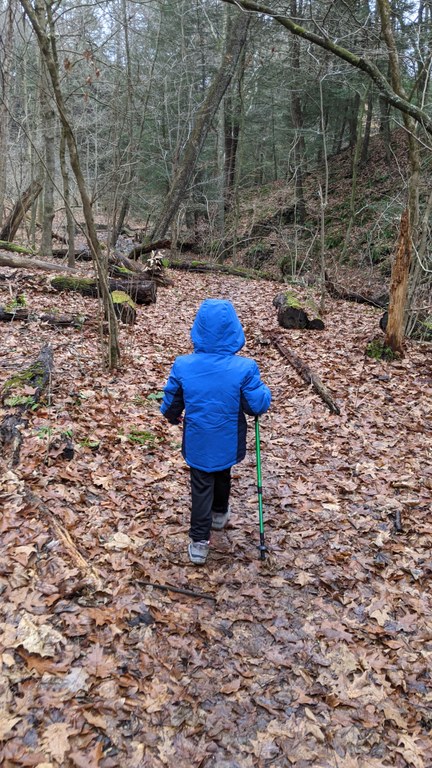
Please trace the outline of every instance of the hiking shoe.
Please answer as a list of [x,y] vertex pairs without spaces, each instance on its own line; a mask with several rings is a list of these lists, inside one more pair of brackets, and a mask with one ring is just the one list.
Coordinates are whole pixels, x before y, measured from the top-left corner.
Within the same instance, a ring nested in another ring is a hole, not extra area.
[[188,547],[189,558],[192,563],[196,565],[201,565],[205,564],[209,549],[210,541],[196,541],[190,540]]
[[217,530],[221,530],[226,527],[227,523],[230,518],[231,514],[231,508],[229,505],[226,513],[213,513],[212,518],[212,529]]

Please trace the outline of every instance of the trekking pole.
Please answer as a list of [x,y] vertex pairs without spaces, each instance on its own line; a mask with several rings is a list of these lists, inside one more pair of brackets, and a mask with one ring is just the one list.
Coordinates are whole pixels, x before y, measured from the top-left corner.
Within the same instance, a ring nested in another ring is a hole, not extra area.
[[259,420],[257,415],[255,418],[255,432],[256,454],[257,485],[258,497],[260,543],[258,548],[260,553],[260,559],[265,561],[265,554],[267,550],[265,545],[264,534],[263,504],[262,495],[262,486],[261,463],[260,440]]

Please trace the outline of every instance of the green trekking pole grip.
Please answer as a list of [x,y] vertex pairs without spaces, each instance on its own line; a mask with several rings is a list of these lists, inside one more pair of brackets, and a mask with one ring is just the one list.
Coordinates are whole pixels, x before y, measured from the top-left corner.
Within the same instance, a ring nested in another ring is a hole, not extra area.
[[262,484],[261,461],[260,438],[259,420],[258,416],[255,416],[255,434],[256,456],[257,485],[259,517],[259,525],[260,543],[258,548],[260,553],[260,559],[265,561],[265,554],[267,550],[265,545],[264,534],[263,504],[262,493]]

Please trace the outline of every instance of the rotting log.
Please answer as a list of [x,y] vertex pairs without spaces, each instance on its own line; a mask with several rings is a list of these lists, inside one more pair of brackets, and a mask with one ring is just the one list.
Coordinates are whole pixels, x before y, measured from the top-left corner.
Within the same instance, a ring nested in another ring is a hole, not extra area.
[[[128,294],[135,303],[141,305],[148,305],[156,302],[157,291],[157,287],[154,281],[143,280],[140,276],[137,277],[133,276],[123,280],[112,278],[108,279],[109,290],[111,293],[115,291],[122,291]],[[67,277],[58,276],[51,280],[51,285],[57,292],[70,291],[74,291],[78,292],[82,295],[92,297],[97,297],[99,293],[98,280],[89,278]]]
[[16,466],[19,460],[22,438],[20,428],[27,424],[24,414],[39,402],[50,381],[53,365],[53,354],[51,346],[47,344],[43,346],[37,359],[26,369],[13,374],[4,384],[0,393],[0,400],[4,408],[15,409],[6,415],[0,425],[0,456],[8,462],[10,466]]
[[157,268],[148,268],[146,264],[143,264],[138,261],[134,262],[123,256],[115,256],[109,258],[109,273],[112,277],[125,280],[130,279],[150,280],[155,282],[158,287],[168,287],[174,285],[174,281],[169,278],[163,265]]
[[326,327],[320,318],[309,319],[307,312],[302,308],[297,298],[291,292],[280,292],[273,300],[273,304],[277,309],[277,314],[278,324],[285,329],[297,329],[322,330]]
[[131,260],[136,260],[142,255],[158,250],[167,249],[171,249],[171,240],[165,239],[161,239],[148,243],[142,243],[136,246],[129,252],[128,257]]
[[0,254],[0,266],[3,266],[22,269],[39,269],[47,271],[63,271],[67,273],[74,274],[76,270],[65,265],[61,265],[50,262],[41,261],[36,259],[29,259],[13,256],[7,256],[3,254]]
[[236,276],[248,279],[256,279],[264,276],[264,275],[256,271],[239,267],[236,267],[225,264],[221,264],[209,263],[201,261],[190,261],[176,260],[169,258],[169,269],[202,273],[218,273]]
[[[92,256],[88,248],[82,248],[75,253],[75,261],[88,262],[92,261]],[[67,258],[69,254],[68,248],[57,248],[52,250],[52,254],[53,258]]]
[[343,288],[338,286],[325,275],[325,287],[329,295],[333,298],[356,303],[369,305],[380,308],[384,308],[388,305],[389,297],[389,293],[380,294],[376,296],[370,296],[370,295],[347,291]]
[[134,325],[136,320],[136,306],[129,295],[125,291],[115,290],[111,295],[116,316],[122,324]]
[[0,240],[0,249],[20,254],[33,255],[36,253],[32,248],[21,246],[11,242],[3,240]]
[[13,240],[18,229],[25,215],[39,195],[43,187],[39,181],[33,180],[15,204],[11,212],[7,218],[0,232],[0,240],[7,241]]
[[314,390],[326,404],[329,408],[331,412],[340,415],[340,409],[333,399],[328,389],[317,375],[313,373],[309,367],[291,350],[283,344],[275,333],[270,334],[271,341],[281,354],[292,366],[306,383],[312,386]]
[[10,310],[6,307],[0,307],[0,322],[24,321],[28,322],[40,320],[54,327],[72,327],[81,328],[84,323],[86,318],[82,315],[62,314],[47,314],[37,315],[24,308],[19,308]]

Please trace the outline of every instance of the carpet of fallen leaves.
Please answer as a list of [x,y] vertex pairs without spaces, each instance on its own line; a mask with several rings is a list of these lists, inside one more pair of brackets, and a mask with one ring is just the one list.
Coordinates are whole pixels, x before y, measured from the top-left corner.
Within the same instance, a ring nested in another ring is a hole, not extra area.
[[[376,333],[379,310],[329,300],[325,332],[279,331],[281,339],[328,385],[342,412],[337,417],[299,377],[267,339],[271,330],[278,330],[272,301],[280,285],[211,275],[173,274],[174,286],[159,290],[156,305],[139,309],[136,326],[120,328],[124,367],[113,375],[102,370],[97,320],[76,328],[53,329],[39,321],[1,325],[0,386],[11,372],[32,363],[44,342],[52,343],[55,367],[48,399],[27,418],[19,466],[4,469],[0,482],[2,508],[0,550],[0,764],[6,768],[18,766],[97,768],[264,768],[268,766],[307,768],[426,768],[432,765],[432,610],[430,593],[432,528],[431,381],[430,347],[409,343],[402,362],[378,362],[363,356],[368,339]],[[200,302],[207,297],[230,298],[235,305],[248,337],[244,353],[255,358],[273,394],[272,410],[261,419],[265,530],[270,557],[263,563],[258,559],[258,525],[253,425],[250,421],[248,457],[233,471],[232,519],[226,531],[212,533],[211,552],[205,568],[191,566],[186,551],[189,517],[188,471],[180,454],[181,431],[160,418],[158,397],[175,356],[190,350],[189,329]],[[20,287],[33,310],[81,311],[94,318],[97,301],[48,291],[49,278],[38,273]],[[71,461],[61,454],[65,435],[73,439],[75,454]],[[197,597],[148,586],[148,582],[193,591]],[[7,280],[0,283],[0,304],[9,300]]]

